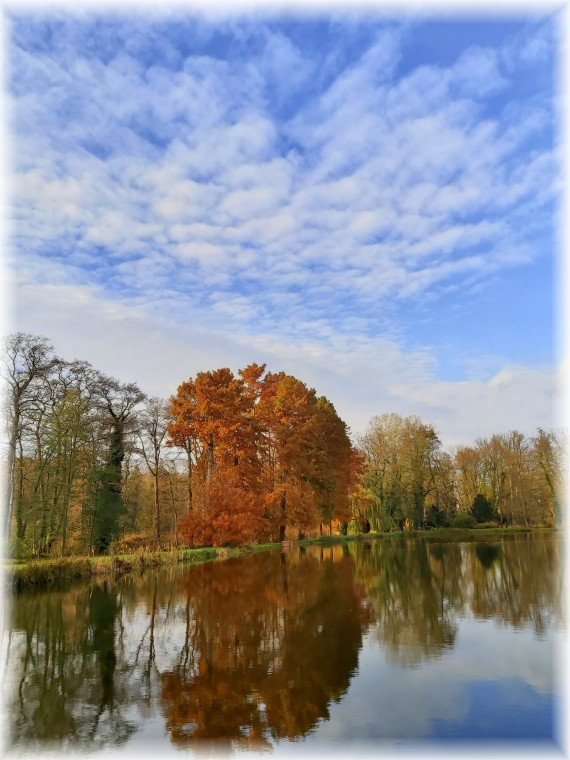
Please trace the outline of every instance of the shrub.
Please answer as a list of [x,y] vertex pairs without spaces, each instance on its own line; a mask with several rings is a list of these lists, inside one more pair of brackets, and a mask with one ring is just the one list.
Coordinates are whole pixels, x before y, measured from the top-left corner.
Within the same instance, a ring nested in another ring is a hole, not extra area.
[[497,515],[494,507],[491,501],[481,494],[477,494],[474,499],[471,509],[471,514],[478,523],[481,523],[495,519]]
[[32,553],[26,545],[24,541],[16,538],[12,538],[9,543],[8,546],[7,556],[12,558],[19,559],[27,559],[31,557]]
[[478,523],[476,527],[479,529],[492,529],[499,528],[500,526],[499,522],[495,520],[491,520],[489,521]]
[[464,529],[476,527],[477,523],[476,519],[474,518],[472,514],[458,514],[454,519],[450,527],[456,528],[460,528]]

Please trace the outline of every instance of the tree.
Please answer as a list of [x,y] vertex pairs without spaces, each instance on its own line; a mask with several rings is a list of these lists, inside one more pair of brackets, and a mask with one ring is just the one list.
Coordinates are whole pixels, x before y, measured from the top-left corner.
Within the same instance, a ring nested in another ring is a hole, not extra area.
[[168,407],[165,401],[155,397],[146,400],[143,410],[139,417],[138,434],[140,445],[140,452],[153,479],[154,491],[155,525],[155,536],[157,547],[160,547],[161,537],[160,490],[159,483],[163,444],[166,437],[169,420]]
[[262,458],[265,463],[263,478],[265,498],[268,517],[276,527],[279,541],[285,540],[288,526],[303,534],[318,525],[318,515],[315,497],[314,480],[316,475],[315,462],[312,458],[317,442],[316,405],[316,393],[296,378],[281,372],[277,374],[267,373],[256,410],[264,429]]
[[123,384],[113,378],[98,374],[98,388],[101,410],[106,418],[108,445],[104,462],[93,470],[92,474],[93,494],[93,504],[91,518],[90,545],[95,552],[100,553],[107,550],[111,542],[119,533],[119,518],[123,512],[122,489],[122,465],[125,455],[125,448],[127,441],[127,435],[133,431],[135,420],[135,408],[144,400],[145,396],[135,383]]
[[562,506],[564,483],[563,475],[566,455],[565,438],[562,432],[557,433],[538,428],[536,436],[533,440],[533,458],[542,476],[542,485],[544,490],[545,512],[544,516],[547,523],[553,525],[560,522],[562,517]]
[[36,382],[44,378],[59,361],[53,352],[53,348],[46,338],[19,332],[8,337],[5,343],[1,376],[5,387],[6,419],[8,426],[7,447],[7,461],[5,483],[5,509],[2,534],[8,540],[10,536],[10,528],[13,509],[14,483],[14,470],[18,443],[21,433],[22,417],[31,400]]
[[178,387],[177,394],[171,397],[168,411],[170,420],[167,430],[168,434],[167,445],[180,447],[184,450],[187,460],[187,486],[188,510],[192,510],[193,504],[193,469],[198,460],[201,452],[200,435],[195,423],[197,405],[195,380],[189,379]]
[[365,469],[362,482],[370,504],[369,512],[371,525],[376,530],[388,530],[407,527],[418,527],[426,523],[428,512],[436,513],[453,510],[453,496],[449,492],[449,467],[434,427],[425,424],[417,417],[404,418],[392,413],[372,418],[366,432],[359,440],[359,446],[365,460]]
[[330,533],[333,518],[346,526],[349,520],[349,497],[356,483],[356,473],[354,467],[353,450],[346,423],[339,417],[332,403],[323,396],[316,399],[316,441],[311,457],[314,463],[315,471],[312,479],[316,494],[317,505],[322,523],[328,524]]
[[481,494],[477,494],[473,502],[471,509],[471,513],[476,520],[480,523],[496,519],[496,513],[491,501]]

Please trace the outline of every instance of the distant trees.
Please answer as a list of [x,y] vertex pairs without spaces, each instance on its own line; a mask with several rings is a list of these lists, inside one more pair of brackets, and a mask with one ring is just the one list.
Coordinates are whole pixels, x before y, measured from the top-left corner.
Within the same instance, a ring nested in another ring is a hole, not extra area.
[[365,467],[362,482],[369,504],[368,515],[373,530],[387,530],[417,528],[430,524],[434,526],[450,521],[455,512],[456,502],[451,459],[441,448],[441,444],[433,427],[425,424],[417,417],[402,417],[394,413],[373,417],[366,432],[359,440],[359,445],[365,459]]
[[18,333],[8,337],[4,346],[4,361],[1,376],[6,389],[5,410],[5,420],[7,424],[7,449],[5,507],[3,526],[3,534],[6,538],[9,534],[10,522],[14,507],[14,476],[18,450],[22,451],[22,438],[25,414],[32,406],[37,395],[38,388],[43,382],[49,372],[57,362],[52,347],[45,338],[22,333]]
[[55,356],[46,338],[19,333],[7,338],[3,358],[2,375],[7,393],[8,450],[4,522],[4,536],[13,539],[15,551],[42,556],[55,551],[67,553],[70,534],[73,535],[73,550],[104,552],[120,531],[123,478],[122,464],[134,429],[135,409],[145,395],[133,384],[125,385],[96,371],[87,362],[63,360]]
[[[540,524],[553,526],[560,521],[564,482],[565,439],[563,433],[554,431],[547,432],[539,428],[536,436],[528,438],[518,431],[495,435],[488,439],[478,439],[473,447],[459,447],[455,453],[458,510],[465,513],[473,511],[477,497],[484,498],[495,516],[503,524],[535,525]],[[478,502],[480,510],[483,503],[480,498]]]
[[387,530],[450,525],[456,516],[470,514],[479,522],[498,519],[502,524],[535,525],[555,525],[561,518],[565,443],[563,434],[539,429],[535,437],[529,438],[517,431],[477,440],[474,446],[457,447],[453,454],[443,451],[435,430],[417,417],[404,418],[393,413],[372,418],[365,434],[359,440],[359,447],[365,459],[365,467],[361,482],[361,496],[367,506],[363,511],[361,502],[359,514],[369,519],[373,530]]

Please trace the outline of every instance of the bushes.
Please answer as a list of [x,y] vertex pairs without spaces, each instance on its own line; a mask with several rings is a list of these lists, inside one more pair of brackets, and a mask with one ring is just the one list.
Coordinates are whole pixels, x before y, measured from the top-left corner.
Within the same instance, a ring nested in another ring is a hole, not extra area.
[[475,517],[471,514],[458,514],[454,519],[451,525],[452,528],[458,528],[463,529],[474,528],[477,524]]

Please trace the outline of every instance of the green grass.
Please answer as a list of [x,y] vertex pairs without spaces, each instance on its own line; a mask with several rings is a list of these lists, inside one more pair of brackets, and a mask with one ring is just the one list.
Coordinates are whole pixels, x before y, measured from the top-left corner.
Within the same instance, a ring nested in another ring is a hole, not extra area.
[[363,539],[374,537],[374,534],[353,534],[349,535],[322,535],[324,536],[308,539],[304,539],[296,541],[291,541],[292,544],[301,546],[318,545],[332,545],[345,542],[362,540]]
[[91,573],[91,564],[87,558],[77,559],[36,560],[23,564],[11,566],[6,572],[17,591],[28,586],[41,586],[56,583],[65,583],[80,578],[88,577]]
[[[134,553],[92,557],[76,557],[25,561],[4,559],[4,569],[7,580],[17,590],[29,587],[66,583],[76,579],[108,574],[116,576],[146,568],[178,563],[196,564],[242,556],[253,553],[281,548],[280,542],[234,547],[209,547],[193,549],[177,549],[151,552],[141,551]],[[442,542],[492,540],[505,535],[529,533],[547,529],[519,527],[489,527],[469,528],[442,528],[417,531],[325,536],[290,542],[294,545],[304,546],[317,545],[328,546],[351,541],[380,540],[400,540],[404,538],[419,538]]]
[[429,530],[421,530],[415,531],[412,535],[418,537],[436,541],[478,541],[499,538],[504,535],[521,534],[527,534],[535,531],[537,529],[515,526],[517,527],[461,528],[440,528]]
[[217,548],[212,547],[132,553],[93,557],[82,557],[36,560],[14,563],[6,561],[4,569],[7,579],[17,591],[27,587],[66,583],[75,579],[110,574],[116,576],[146,568],[178,563],[195,564],[241,556],[250,553],[280,548],[280,544],[273,543],[248,546],[227,548],[223,547]]

